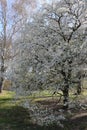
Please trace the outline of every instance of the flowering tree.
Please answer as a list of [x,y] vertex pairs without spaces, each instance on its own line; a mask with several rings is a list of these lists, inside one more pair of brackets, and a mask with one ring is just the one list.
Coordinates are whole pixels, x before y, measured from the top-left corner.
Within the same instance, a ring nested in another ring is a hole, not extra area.
[[86,34],[86,14],[86,3],[82,1],[77,0],[79,1],[74,0],[70,1],[66,0],[62,0],[51,4],[47,6],[43,9],[33,18],[32,17],[32,22],[27,23],[21,32],[21,36],[19,40],[17,40],[17,46],[16,46],[19,53],[12,62],[16,64],[15,65],[12,69],[13,74],[13,78],[18,85],[17,86],[21,88],[24,93],[23,89],[27,88],[27,89],[31,90],[41,88],[41,89],[45,89],[49,87],[59,90],[61,90],[63,94],[63,98],[64,108],[68,108],[69,92],[70,87],[73,87],[75,83],[79,83],[81,79],[78,75],[85,66],[86,68],[87,62],[87,57],[86,59],[87,51],[87,47]]

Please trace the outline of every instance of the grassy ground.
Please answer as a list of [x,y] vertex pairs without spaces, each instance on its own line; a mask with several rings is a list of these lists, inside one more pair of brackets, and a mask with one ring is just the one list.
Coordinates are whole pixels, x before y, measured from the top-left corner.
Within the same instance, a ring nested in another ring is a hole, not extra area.
[[[58,126],[53,125],[48,127],[41,127],[34,124],[32,123],[30,118],[29,111],[26,109],[17,104],[23,100],[23,97],[16,101],[14,98],[14,93],[9,91],[3,91],[2,95],[1,93],[0,96],[0,130],[87,130],[87,109],[83,110],[82,109],[72,110],[73,114],[74,115],[69,118],[66,119],[68,120],[62,123],[64,123],[64,127],[63,129],[58,127]],[[37,102],[43,106],[44,107],[46,106],[51,107],[52,105],[52,110],[53,108],[56,112],[58,110],[58,106],[57,105],[57,109],[54,109],[57,103],[57,100],[54,100],[59,97],[53,96],[55,97],[51,97],[52,93],[49,93],[48,91],[45,91],[41,92],[37,92],[27,98],[32,99],[33,102]],[[79,100],[84,101],[85,105],[87,102],[87,98],[86,100],[87,94],[87,89],[85,92],[84,90],[80,97],[79,95]],[[67,116],[67,111],[66,114]],[[71,97],[72,99],[72,96]]]
[[26,122],[25,122],[28,118],[29,120],[29,114],[27,110],[21,107],[20,107],[16,104],[14,98],[13,100],[14,94],[14,93],[7,91],[3,91],[2,95],[1,93],[0,96],[0,130],[21,130],[25,129],[26,130],[25,125],[26,127]]

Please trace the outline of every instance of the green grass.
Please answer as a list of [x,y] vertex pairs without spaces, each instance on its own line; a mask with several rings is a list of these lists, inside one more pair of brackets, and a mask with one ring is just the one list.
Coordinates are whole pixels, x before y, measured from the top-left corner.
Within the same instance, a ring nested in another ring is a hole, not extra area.
[[[48,100],[55,98],[53,99],[58,98],[59,98],[60,95],[58,94],[53,95],[53,92],[55,91],[51,90],[44,90],[40,91],[35,91],[30,95],[26,97],[34,102],[45,100],[47,99]],[[61,92],[60,91],[60,93],[61,93]]]
[[[56,94],[53,95],[53,92],[55,91],[49,90],[45,90],[41,91],[35,91],[31,94],[32,95],[26,96],[26,98],[31,99],[31,100],[36,102],[39,101],[45,100],[48,99],[46,100],[55,99],[59,99],[60,95],[56,93]],[[83,99],[87,97],[87,89],[83,89],[85,90],[82,90],[81,94],[77,96],[75,94],[74,96],[75,90],[74,91],[70,91],[69,94],[70,100],[76,99],[74,98],[77,97],[79,99]],[[62,94],[61,90],[60,92],[59,90],[58,92]],[[23,98],[22,96],[21,98]],[[63,100],[63,97],[62,98]]]
[[27,129],[26,125],[27,127],[27,120],[31,119],[30,118],[30,116],[28,110],[22,107],[18,106],[15,102],[14,97],[14,93],[9,91],[3,91],[1,95],[0,93],[0,130],[25,130]]
[[10,91],[7,91],[3,90],[3,91],[0,95],[0,100],[5,99],[12,99],[14,97],[15,93]]
[[[22,107],[18,105],[21,102],[25,100],[25,98],[25,97],[20,97],[17,101],[14,99],[15,93],[8,91],[3,91],[0,95],[0,130],[42,130],[40,129],[45,130],[51,130],[51,128],[49,127],[41,127],[35,124],[32,123],[34,122],[32,122],[30,117],[29,110]],[[44,91],[43,91],[41,95],[47,98],[48,95],[49,97],[48,92]],[[37,91],[37,94],[34,96],[37,96],[37,99],[39,95]],[[28,96],[27,98],[26,96],[26,98],[30,99],[32,98]],[[53,128],[52,126],[52,130],[55,130],[54,126]]]
[[[56,129],[61,130],[72,130],[71,127],[72,125],[73,129],[75,127],[73,123],[71,122],[69,123],[65,122],[65,127],[62,129],[57,126],[53,126],[45,127],[46,126],[41,127],[36,125],[31,122],[30,113],[29,115],[29,110],[24,108],[18,105],[22,102],[25,101],[25,98],[29,99],[27,100],[32,100],[33,102],[34,103],[38,101],[50,100],[50,99],[54,98],[54,99],[58,98],[59,95],[54,95],[56,96],[52,97],[53,92],[48,90],[45,91],[39,91],[33,92],[33,94],[26,97],[21,97],[16,101],[15,97],[15,93],[13,92],[7,91],[3,91],[0,95],[0,130],[58,130]],[[84,99],[87,95],[87,90],[84,90],[78,98],[84,100]],[[80,122],[80,127],[82,128],[81,130],[84,128],[82,127],[86,128],[86,123],[83,123],[83,126]],[[70,97],[71,99],[73,98],[72,93],[70,93]]]

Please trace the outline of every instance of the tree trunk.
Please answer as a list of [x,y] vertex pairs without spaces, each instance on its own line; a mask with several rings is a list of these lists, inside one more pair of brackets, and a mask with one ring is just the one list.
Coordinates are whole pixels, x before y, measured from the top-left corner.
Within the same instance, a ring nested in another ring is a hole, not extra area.
[[1,46],[1,65],[0,72],[1,70],[0,81],[0,94],[2,91],[2,86],[4,78],[4,72],[5,68],[4,70],[5,66],[5,52],[6,42],[7,38],[6,40],[7,33],[6,35],[7,27],[7,9],[6,2],[4,5],[2,1],[2,8],[1,6],[2,10],[3,13],[2,14],[3,19],[2,17],[3,21],[3,26],[2,27],[3,33],[2,31],[3,37],[3,38]]
[[2,93],[2,87],[4,78],[3,75],[4,72],[1,72],[0,84],[0,93]]
[[64,64],[62,67],[61,74],[63,75],[64,81],[65,85],[64,83],[63,94],[63,109],[67,109],[69,106],[69,87],[71,79],[71,77],[72,67],[71,69],[72,60],[68,59],[70,60],[67,60],[67,61],[68,70],[66,71],[64,70],[67,69],[67,67],[66,69],[64,65],[65,65],[65,62]]
[[0,81],[0,93],[2,93],[2,87],[3,81]]
[[80,81],[77,86],[77,94],[80,95],[81,93],[81,81]]
[[1,68],[0,72],[1,70],[0,81],[0,94],[2,92],[2,88],[4,77],[4,57],[3,59],[4,56],[2,54],[1,59]]
[[77,86],[77,93],[78,95],[81,94],[81,89],[82,77],[82,72],[80,70],[77,74],[77,76],[79,80]]
[[69,105],[68,106],[69,96],[69,85],[67,85],[64,87],[63,94],[63,109],[67,109]]

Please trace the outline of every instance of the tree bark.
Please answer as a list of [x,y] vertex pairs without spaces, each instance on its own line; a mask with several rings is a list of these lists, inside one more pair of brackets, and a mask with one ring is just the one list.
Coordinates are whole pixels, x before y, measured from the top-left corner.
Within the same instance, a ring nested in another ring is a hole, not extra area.
[[68,84],[64,87],[63,94],[63,109],[67,109],[68,107],[69,95],[69,85]]
[[0,85],[0,94],[2,92],[2,88],[4,77],[4,59],[2,57],[1,66],[1,72]]
[[81,86],[82,76],[82,72],[80,70],[77,74],[77,76],[79,80],[77,86],[77,93],[78,95],[81,94]]
[[4,5],[2,6],[3,14],[3,38],[1,48],[1,68],[0,69],[1,73],[0,77],[1,75],[0,80],[0,94],[2,92],[2,88],[4,77],[4,72],[5,68],[4,70],[5,66],[5,53],[6,41],[6,37],[7,23],[7,17],[6,6]]
[[81,82],[80,80],[77,86],[77,94],[80,95],[81,93]]
[[4,80],[0,81],[0,93],[2,93],[2,87],[3,81]]

